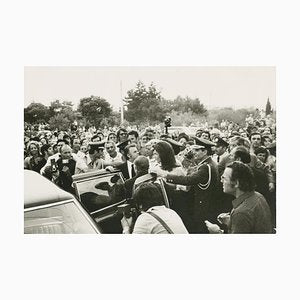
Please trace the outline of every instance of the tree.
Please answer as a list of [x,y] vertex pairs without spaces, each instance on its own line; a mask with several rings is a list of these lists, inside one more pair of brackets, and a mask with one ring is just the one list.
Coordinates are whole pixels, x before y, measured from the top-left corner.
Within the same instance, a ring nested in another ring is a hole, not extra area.
[[75,113],[73,110],[73,103],[70,101],[63,101],[61,104],[60,100],[55,100],[50,103],[49,111],[50,113],[50,117],[53,117],[57,115],[58,113],[63,115],[67,118],[72,122],[76,119]]
[[82,98],[78,107],[78,110],[88,123],[97,128],[98,128],[108,124],[105,123],[107,123],[109,119],[112,115],[113,111],[110,104],[103,98],[96,96],[91,96],[86,98]]
[[170,102],[170,109],[175,111],[178,112],[184,113],[188,112],[192,112],[194,114],[199,115],[203,115],[207,113],[207,111],[204,106],[205,105],[201,104],[199,99],[197,98],[193,99],[187,96],[188,97],[183,98],[180,96],[178,96],[174,101]]
[[24,109],[24,118],[25,122],[31,123],[38,123],[47,122],[49,119],[50,118],[49,109],[48,107],[40,103],[33,103],[35,102],[31,103],[30,102],[29,106]]
[[68,131],[70,128],[72,123],[70,119],[66,118],[65,114],[59,113],[54,116],[50,118],[49,123],[50,128],[51,130],[55,130],[57,129],[60,131]]
[[147,90],[146,86],[139,80],[135,88],[128,91],[126,99],[131,99],[128,105],[127,110],[125,113],[125,118],[130,122],[135,122],[139,123],[144,122],[149,123],[153,122],[162,121],[165,115],[165,108],[162,101],[161,92],[156,89],[155,84],[151,83]]
[[269,99],[270,98],[268,98],[265,111],[266,111],[266,115],[272,114],[270,113],[272,112],[271,105]]

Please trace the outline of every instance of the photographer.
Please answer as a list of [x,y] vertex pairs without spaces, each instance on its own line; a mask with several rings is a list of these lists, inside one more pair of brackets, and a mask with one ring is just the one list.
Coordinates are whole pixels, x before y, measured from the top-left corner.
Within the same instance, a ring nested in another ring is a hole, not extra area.
[[[140,214],[135,223],[133,229],[133,234],[164,234],[173,233],[177,234],[182,233],[188,233],[181,219],[176,212],[164,206],[163,196],[159,188],[153,183],[144,183],[139,186],[134,195],[134,199],[142,213]],[[123,228],[123,233],[130,233],[132,225],[132,217],[127,218],[124,216],[121,221],[121,224]]]
[[71,147],[67,145],[63,145],[60,149],[60,157],[56,162],[57,167],[59,175],[56,181],[56,182],[60,187],[66,191],[74,194],[75,192],[73,187],[72,186],[72,175],[74,175],[75,171],[76,162],[72,157],[72,151]]

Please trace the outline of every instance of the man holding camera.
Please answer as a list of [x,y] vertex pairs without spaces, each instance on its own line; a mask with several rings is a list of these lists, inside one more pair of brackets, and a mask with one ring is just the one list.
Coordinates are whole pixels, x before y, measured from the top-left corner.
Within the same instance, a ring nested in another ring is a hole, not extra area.
[[61,154],[60,158],[56,161],[57,167],[59,174],[58,178],[57,183],[60,187],[66,191],[74,194],[74,189],[72,186],[72,175],[74,175],[75,171],[76,162],[72,157],[72,148],[68,145],[63,145],[60,149],[60,154]]

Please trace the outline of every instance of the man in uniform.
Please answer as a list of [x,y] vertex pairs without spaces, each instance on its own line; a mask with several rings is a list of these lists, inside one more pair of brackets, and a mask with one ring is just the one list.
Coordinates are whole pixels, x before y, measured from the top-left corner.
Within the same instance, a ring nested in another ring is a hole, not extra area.
[[227,149],[229,145],[229,144],[220,137],[217,137],[214,141],[216,144],[215,151],[215,153],[212,157],[212,158],[218,165],[222,158],[224,158],[227,154]]
[[186,176],[181,176],[169,174],[167,171],[157,169],[150,172],[156,171],[157,175],[166,178],[167,182],[183,185],[191,186],[190,193],[193,198],[192,203],[192,209],[191,213],[192,217],[192,225],[189,233],[208,233],[207,227],[205,225],[204,220],[215,220],[219,212],[217,203],[221,188],[217,165],[211,158],[211,147],[215,145],[213,142],[200,138],[195,137],[196,145],[192,145],[190,148],[193,154],[193,158],[197,166],[190,170]]

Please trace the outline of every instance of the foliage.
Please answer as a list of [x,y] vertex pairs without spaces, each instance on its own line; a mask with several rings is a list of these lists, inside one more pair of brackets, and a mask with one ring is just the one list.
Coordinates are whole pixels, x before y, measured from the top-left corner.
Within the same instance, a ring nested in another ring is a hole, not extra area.
[[216,122],[220,122],[224,120],[232,121],[241,125],[244,125],[245,123],[246,116],[251,113],[253,114],[255,113],[255,109],[254,108],[234,110],[234,109],[230,107],[226,107],[224,108],[218,108],[210,110],[209,110],[207,119],[210,124],[212,124]]
[[54,116],[50,118],[49,123],[50,129],[53,130],[66,131],[71,128],[70,127],[72,122],[71,123],[70,119],[66,118],[64,114],[60,113],[59,113]]
[[160,91],[158,91],[152,82],[148,89],[145,86],[140,80],[134,89],[128,90],[126,99],[131,99],[128,105],[128,108],[124,115],[126,119],[130,122],[135,122],[139,123],[144,122],[149,123],[158,121],[162,122],[165,116],[165,108],[164,108]]
[[265,111],[266,113],[266,115],[268,115],[272,113],[272,110],[271,105],[269,99],[270,98],[268,98]]
[[193,99],[189,97],[188,96],[184,98],[180,96],[179,96],[173,101],[168,101],[169,107],[171,111],[173,110],[179,113],[184,113],[191,112],[196,115],[205,115],[207,114],[207,110],[205,108],[203,104],[201,104],[199,99],[197,98]]
[[34,102],[24,109],[24,118],[25,122],[32,123],[30,124],[46,122],[49,120],[49,108],[46,106],[40,103],[34,103]]
[[73,122],[76,118],[75,113],[73,110],[73,103],[70,101],[63,101],[61,104],[60,100],[56,100],[52,102],[51,103],[49,108],[50,116],[51,117],[53,117],[57,115],[58,113],[64,115],[69,121]]
[[80,112],[82,116],[86,119],[87,123],[98,128],[106,125],[114,120],[114,118],[109,118],[111,117],[113,112],[111,107],[109,103],[103,98],[96,96],[89,96],[91,97],[82,98],[78,107],[78,112]]
[[172,111],[169,115],[171,117],[172,121],[172,126],[199,126],[199,123],[204,122],[205,122],[206,119],[205,116],[200,116],[196,114],[191,111],[181,113],[181,112]]

